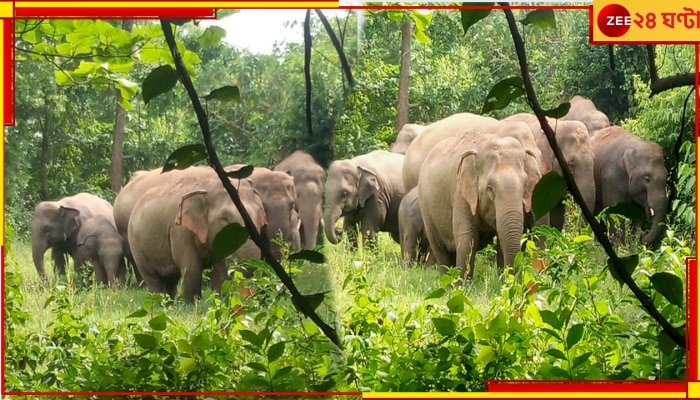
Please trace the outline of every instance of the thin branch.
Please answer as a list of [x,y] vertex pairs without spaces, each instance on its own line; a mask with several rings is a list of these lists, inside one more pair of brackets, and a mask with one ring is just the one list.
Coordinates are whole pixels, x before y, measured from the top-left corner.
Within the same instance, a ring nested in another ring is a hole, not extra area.
[[332,28],[328,22],[325,16],[319,8],[315,10],[326,30],[332,43],[336,50],[340,59],[342,68],[345,76],[351,89],[354,86],[354,81],[350,67],[347,59],[343,50],[342,46],[338,40]]
[[198,120],[211,165],[243,218],[245,226],[252,240],[261,250],[263,257],[272,268],[290,292],[293,301],[302,313],[309,317],[324,333],[334,344],[341,348],[340,340],[335,330],[324,322],[307,302],[295,286],[291,278],[271,253],[268,245],[257,230],[251,218],[240,199],[237,191],[231,183],[218,157],[212,141],[209,125],[208,118],[199,100],[199,96],[194,87],[181,55],[177,47],[172,29],[168,20],[160,20],[166,40],[174,61],[178,75],[186,90],[191,101]]
[[[646,310],[661,326],[677,345],[684,349],[687,347],[685,337],[665,319],[656,308],[651,300],[638,286],[624,267],[620,259],[615,252],[605,232],[585,203],[565,160],[556,142],[555,134],[550,126],[538,101],[531,81],[523,41],[518,31],[515,19],[510,9],[503,8],[514,42],[528,101],[538,119],[563,173],[568,188],[575,200],[581,208],[584,217],[592,229],[596,237],[611,260],[612,268],[623,282],[628,286]],[[509,6],[508,2],[498,3],[505,7]]]
[[310,29],[310,14],[311,10],[307,9],[303,27],[304,33],[304,69],[305,85],[306,117],[307,131],[309,136],[313,136],[312,129],[312,117],[311,104],[312,86],[310,73],[311,53],[311,45],[312,47]]

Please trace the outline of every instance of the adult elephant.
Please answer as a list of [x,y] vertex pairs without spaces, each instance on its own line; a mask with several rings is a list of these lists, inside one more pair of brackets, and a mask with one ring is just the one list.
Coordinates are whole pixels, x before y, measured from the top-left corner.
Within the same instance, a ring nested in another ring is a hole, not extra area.
[[101,215],[85,220],[78,233],[77,240],[77,255],[75,260],[76,268],[82,267],[85,263],[90,262],[95,273],[96,281],[107,286],[124,283],[126,270],[124,255],[125,244],[122,237],[116,229],[114,222]]
[[340,217],[344,217],[343,229],[350,233],[358,224],[361,234],[372,241],[377,232],[382,231],[389,232],[395,241],[399,242],[398,209],[405,192],[401,176],[402,165],[404,159],[403,155],[382,150],[376,150],[347,160],[336,160],[330,165],[325,186],[325,194],[326,202],[323,215],[326,235],[329,241],[335,245],[339,241],[335,232],[335,223]]
[[512,137],[502,137],[486,133],[446,139],[436,144],[426,158],[420,173],[418,195],[427,235],[438,265],[459,266],[465,279],[472,279],[476,252],[492,242],[494,236],[498,238],[497,254],[498,266],[512,265],[516,254],[521,249],[520,238],[524,229],[525,212],[531,212],[531,197],[534,186],[528,185],[529,179],[525,167],[527,159],[538,159],[536,154],[524,148],[518,140]]
[[318,239],[321,226],[323,191],[323,184],[325,177],[325,171],[315,160],[312,156],[305,152],[298,150],[293,153],[279,163],[274,169],[276,171],[282,171],[294,177],[295,190],[297,198],[296,201],[299,218],[301,224],[300,229],[300,233],[303,249],[312,249],[319,243]]
[[[591,148],[588,132],[584,124],[579,121],[569,121],[547,118],[548,123],[555,133],[556,141],[582,195],[585,203],[590,210],[594,210],[596,194],[595,181],[593,176],[594,160],[594,154]],[[563,176],[561,168],[555,157],[552,149],[535,115],[524,113],[519,113],[504,119],[503,121],[521,121],[527,123],[536,137],[536,143],[541,153],[542,174],[554,171]],[[550,213],[537,222],[539,224],[544,223],[562,230],[565,220],[565,205],[561,201]]]
[[560,119],[565,120],[574,120],[581,121],[586,126],[589,136],[593,136],[600,130],[610,126],[610,121],[606,114],[597,109],[594,103],[590,100],[579,95],[574,95],[569,101],[571,107],[565,116]]
[[31,224],[32,248],[33,260],[37,271],[42,280],[46,281],[44,262],[44,254],[48,249],[52,249],[51,254],[56,273],[65,276],[65,270],[66,256],[69,255],[75,259],[77,246],[77,238],[79,230],[83,222],[91,217],[102,216],[114,223],[112,206],[106,201],[97,196],[87,193],[79,193],[73,196],[65,197],[57,201],[42,201],[36,205]]
[[460,136],[472,132],[491,130],[499,121],[493,118],[469,113],[458,113],[428,125],[422,133],[411,143],[406,152],[402,173],[403,181],[406,191],[409,191],[417,186],[421,167],[427,155],[437,143],[446,138]]
[[301,246],[300,242],[299,219],[297,212],[295,180],[291,175],[281,171],[275,171],[262,167],[255,167],[249,179],[258,192],[265,210],[267,225],[266,232],[271,242],[269,243],[272,254],[279,260],[281,256],[281,248],[274,238],[280,235],[284,242],[289,244],[293,251],[299,250]]
[[427,264],[434,264],[435,260],[433,254],[430,250],[428,239],[425,231],[423,219],[418,199],[418,189],[413,187],[403,198],[399,207],[399,221],[400,243],[402,255],[402,262],[405,266],[412,261],[424,262]]
[[596,198],[595,213],[601,212],[604,207],[610,207],[622,202],[632,202],[641,206],[652,221],[651,229],[642,237],[643,243],[650,244],[656,242],[661,238],[665,230],[663,226],[666,217],[667,209],[666,185],[667,173],[664,162],[664,155],[662,149],[658,144],[646,141],[618,126],[613,126],[600,130],[591,140],[591,145],[595,156],[594,174],[596,186]]
[[[147,191],[135,204],[129,223],[128,232],[129,242],[134,260],[150,292],[168,293],[175,300],[179,280],[183,278],[183,298],[191,304],[201,294],[202,272],[207,264],[211,262],[213,241],[219,231],[233,222],[243,223],[241,216],[218,178],[188,177],[172,184],[155,187]],[[247,180],[232,180],[232,184],[237,187],[240,198],[258,230],[265,225],[265,214],[261,199]],[[226,261],[218,261],[212,265],[212,287],[218,291],[227,275]],[[260,258],[260,250],[249,240],[233,254],[235,258]]]
[[390,151],[396,153],[405,154],[410,144],[425,130],[426,126],[418,124],[405,124],[402,128],[397,135],[396,141],[390,144]]

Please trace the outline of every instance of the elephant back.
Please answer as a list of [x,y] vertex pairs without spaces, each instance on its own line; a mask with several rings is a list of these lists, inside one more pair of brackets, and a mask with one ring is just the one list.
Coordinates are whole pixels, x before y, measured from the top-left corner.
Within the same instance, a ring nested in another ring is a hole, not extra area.
[[113,208],[111,204],[105,200],[95,195],[88,193],[79,193],[73,196],[63,198],[58,202],[60,206],[74,208],[78,210],[82,219],[87,219],[99,216],[106,218],[111,224],[114,224]]
[[396,153],[405,154],[408,148],[413,141],[425,130],[426,126],[418,124],[405,124],[402,128],[397,135],[396,141],[390,145],[390,151]]
[[428,125],[422,133],[411,143],[406,152],[402,174],[404,185],[406,190],[410,190],[418,184],[418,179],[421,167],[427,155],[434,146],[442,140],[450,137],[461,136],[466,134],[488,130],[498,122],[496,119],[489,117],[468,113],[458,113]]

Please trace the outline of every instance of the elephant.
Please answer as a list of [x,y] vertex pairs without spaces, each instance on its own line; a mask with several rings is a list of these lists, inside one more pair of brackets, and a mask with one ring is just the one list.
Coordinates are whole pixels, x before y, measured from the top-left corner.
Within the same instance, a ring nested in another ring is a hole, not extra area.
[[[280,234],[284,242],[291,244],[291,249],[295,251],[301,249],[299,226],[299,218],[297,212],[295,180],[291,175],[281,171],[275,171],[262,167],[255,167],[249,179],[258,192],[264,207],[267,223],[267,233],[271,239]],[[277,260],[281,259],[281,249],[278,243],[270,241],[270,250]]]
[[666,217],[668,202],[666,191],[667,171],[664,164],[664,156],[661,146],[655,143],[646,141],[632,133],[618,126],[613,126],[600,130],[591,140],[591,147],[595,154],[594,175],[596,187],[595,213],[600,213],[605,207],[610,207],[622,202],[632,202],[638,204],[646,211],[647,217],[652,219],[651,229],[641,238],[645,244],[652,244],[658,241],[663,235],[665,231],[663,225]]
[[490,129],[500,121],[493,118],[469,113],[457,113],[426,126],[422,133],[412,142],[406,151],[402,174],[405,190],[409,191],[417,185],[421,167],[427,155],[433,147],[442,140],[449,137],[458,136],[471,132]]
[[565,116],[560,119],[565,120],[577,120],[583,122],[587,129],[589,136],[595,135],[598,131],[611,125],[608,116],[600,111],[591,100],[585,98],[579,95],[574,95],[569,101],[571,107]]
[[426,126],[418,124],[405,124],[402,128],[397,135],[396,141],[390,144],[390,151],[396,153],[405,154],[410,144],[425,130]]
[[122,237],[118,232],[113,222],[101,215],[85,220],[81,226],[77,238],[77,256],[75,260],[76,268],[80,268],[87,262],[91,262],[97,281],[107,286],[124,283],[126,270],[124,255],[125,244]]
[[493,236],[498,237],[497,262],[500,270],[506,265],[512,265],[516,254],[521,249],[520,238],[524,230],[525,212],[531,212],[531,199],[533,187],[525,170],[526,158],[537,160],[537,154],[526,148],[515,138],[507,136],[503,137],[487,133],[444,139],[434,146],[426,158],[420,172],[418,188],[418,199],[431,249],[439,265],[456,266],[461,269],[463,279],[472,280],[476,252],[492,242]]
[[112,223],[114,222],[112,206],[105,200],[97,196],[87,193],[79,193],[73,196],[65,197],[57,201],[42,201],[36,205],[31,224],[32,250],[33,260],[37,271],[42,280],[47,281],[44,265],[44,254],[50,247],[52,250],[51,254],[56,273],[65,276],[66,255],[70,255],[75,261],[77,246],[77,238],[80,227],[85,220],[97,216],[102,216]]
[[[555,133],[557,143],[563,155],[588,208],[593,211],[595,205],[596,189],[593,175],[594,159],[594,154],[591,149],[590,140],[586,126],[579,121],[558,120],[547,118],[548,123]],[[541,152],[542,174],[554,171],[563,176],[561,168],[555,157],[552,149],[535,115],[524,113],[519,113],[504,119],[503,121],[521,121],[527,123],[535,135],[537,146]],[[548,215],[539,220],[536,224],[547,224],[562,230],[565,222],[565,207],[564,203],[559,203]]]
[[381,150],[377,150],[358,156],[351,159],[334,161],[329,168],[324,190],[326,202],[323,214],[326,235],[331,244],[338,244],[338,239],[335,232],[335,223],[340,217],[344,217],[344,230],[349,233],[358,225],[363,236],[371,242],[379,231],[389,232],[395,241],[399,243],[398,209],[405,192],[401,176],[404,155]]
[[[207,264],[211,263],[213,242],[218,232],[231,223],[236,222],[243,224],[242,218],[218,178],[190,176],[172,184],[158,186],[146,191],[134,205],[128,228],[128,238],[133,257],[149,291],[169,294],[172,299],[176,299],[178,282],[183,278],[183,296],[186,302],[191,303],[201,295],[202,273]],[[237,187],[240,198],[258,230],[264,229],[266,223],[263,203],[253,187],[247,180],[232,180],[232,184]],[[218,261],[212,265],[211,279],[213,289],[218,291],[227,275],[226,261]],[[260,251],[252,241],[248,240],[234,253],[233,258],[260,258]]]
[[434,257],[430,249],[427,236],[425,232],[423,220],[418,199],[418,188],[413,188],[402,198],[399,208],[399,221],[400,243],[402,255],[402,263],[406,265],[413,260],[430,264],[434,264]]
[[301,224],[300,233],[303,249],[312,249],[318,244],[323,244],[318,240],[321,227],[323,192],[323,185],[325,177],[325,170],[307,153],[297,150],[279,163],[273,170],[282,171],[294,177],[295,190],[297,197],[296,201],[299,220]]

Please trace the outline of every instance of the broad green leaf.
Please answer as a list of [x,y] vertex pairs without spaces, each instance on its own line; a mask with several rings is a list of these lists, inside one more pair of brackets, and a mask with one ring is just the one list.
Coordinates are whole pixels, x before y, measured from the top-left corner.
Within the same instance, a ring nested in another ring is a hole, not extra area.
[[571,106],[569,102],[566,102],[561,104],[555,108],[549,110],[545,110],[544,113],[547,117],[558,119],[566,115],[570,109]]
[[264,365],[259,363],[253,362],[247,364],[245,365],[249,367],[252,369],[262,372],[267,373],[268,371],[267,367]]
[[547,214],[565,197],[567,188],[565,179],[556,172],[555,171],[551,171],[542,176],[542,177],[536,185],[533,191],[531,204],[536,219],[539,219]]
[[176,71],[169,65],[163,65],[158,67],[150,72],[142,84],[142,96],[146,105],[153,98],[161,94],[167,93],[174,88],[178,81],[178,76]]
[[214,262],[220,261],[237,251],[249,238],[248,232],[245,227],[241,226],[238,222],[233,222],[225,227],[216,234],[212,246],[212,258]]
[[481,345],[483,346],[479,346],[479,353],[477,357],[477,363],[482,364],[482,365],[487,364],[495,358],[495,353],[492,347],[488,345]]
[[489,321],[488,326],[489,331],[493,333],[499,334],[504,333],[507,329],[507,321],[505,313],[501,311],[491,320]]
[[455,323],[451,319],[441,318],[432,318],[432,322],[437,332],[444,336],[454,336],[456,331]]
[[187,145],[177,149],[167,159],[162,169],[162,173],[175,169],[185,169],[202,160],[206,159],[206,147],[202,144],[194,144],[190,145]]
[[551,329],[547,328],[544,328],[542,329],[553,337],[557,338],[560,342],[561,341],[563,340],[559,334],[555,331]]
[[233,171],[228,171],[227,174],[230,178],[239,179],[243,179],[249,177],[252,173],[255,167],[251,165],[247,165]]
[[[465,36],[470,27],[472,26],[482,19],[488,16],[492,9],[460,9],[461,18],[461,22]],[[462,3],[463,6],[491,6],[495,3],[491,2],[486,2],[482,3]]]
[[26,42],[33,44],[39,43],[43,37],[43,33],[39,30],[38,29],[34,29],[27,32],[24,32],[18,39],[24,40]]
[[391,10],[387,10],[387,15],[390,20],[397,21],[402,21],[403,19],[404,13],[403,11]]
[[653,285],[655,290],[665,297],[671,304],[683,308],[685,293],[685,288],[681,279],[672,273],[663,271],[653,274],[650,278],[650,280]]
[[446,293],[445,289],[443,288],[439,288],[429,293],[424,299],[425,300],[433,299],[443,297]]
[[133,335],[137,345],[144,349],[149,350],[155,348],[157,343],[155,337],[151,335],[145,334],[135,334],[137,333],[133,334]]
[[594,239],[590,236],[586,235],[580,235],[578,236],[577,236],[573,239],[574,243],[581,243],[591,241]]
[[432,18],[432,13],[424,13],[425,10],[411,10],[410,15],[415,24],[416,29],[424,32],[427,28]]
[[671,337],[664,329],[659,332],[658,338],[659,348],[664,355],[668,356],[672,353],[676,346],[676,344]]
[[571,377],[569,374],[569,372],[559,367],[551,367],[550,372],[553,376],[564,379],[570,379]]
[[552,28],[556,29],[556,21],[553,9],[540,9],[529,12],[524,19],[519,21],[524,25],[533,25],[539,28]]
[[560,350],[558,349],[553,348],[548,350],[547,349],[546,353],[555,358],[562,360],[566,360],[567,358],[565,354]]
[[153,318],[148,322],[150,327],[154,330],[159,331],[165,330],[165,329],[167,325],[167,316],[162,312],[157,315],[157,316]]
[[196,362],[193,358],[189,358],[187,357],[182,359],[180,364],[179,371],[184,373],[186,375],[195,370],[196,366]]
[[464,305],[465,301],[464,295],[460,292],[447,301],[447,305],[451,313],[461,313],[464,311],[465,307]]
[[205,30],[198,40],[199,44],[204,47],[213,47],[218,46],[223,38],[226,37],[226,32],[223,28],[216,26],[210,26]]
[[72,20],[60,19],[53,19],[49,21],[49,25],[55,29],[55,33],[63,35],[73,32],[75,28]]
[[646,213],[644,208],[635,203],[629,202],[622,202],[624,203],[619,203],[612,207],[608,208],[605,212],[608,216],[614,214],[621,215],[633,221],[641,221],[646,219]]
[[551,326],[556,329],[561,329],[562,325],[557,316],[554,312],[547,310],[540,310],[540,315],[543,321]]
[[72,56],[74,51],[75,47],[72,43],[64,43],[66,42],[56,45],[56,50],[58,54],[66,56]]
[[[326,294],[330,292],[327,291],[325,292],[306,295],[302,295],[302,297],[307,304],[314,310],[316,310],[324,300]],[[296,298],[293,298],[293,303],[297,308],[301,310],[297,303]]]
[[286,342],[278,342],[268,348],[267,355],[268,362],[271,363],[275,361],[281,357],[283,355],[285,347]]
[[244,341],[245,341],[258,348],[262,347],[263,343],[263,342],[258,336],[258,335],[253,332],[249,330],[240,330],[239,333]]
[[413,33],[413,37],[417,40],[422,44],[430,44],[430,38],[421,30],[414,30]]
[[[292,371],[293,367],[294,366],[285,366],[277,371],[274,375],[272,379],[275,380],[283,377],[287,375]],[[332,383],[335,384],[334,380]]]
[[177,348],[180,353],[191,354],[192,354],[193,350],[192,346],[190,344],[187,340],[183,339],[181,339],[176,341]]
[[143,309],[139,309],[126,317],[126,319],[133,318],[138,318],[146,316],[148,314],[147,310]]
[[60,86],[70,85],[73,84],[73,80],[70,72],[59,70],[58,70],[54,72],[56,83],[56,84]]
[[313,263],[322,264],[326,262],[325,256],[321,253],[317,251],[311,250],[302,250],[298,252],[290,255],[289,255],[288,259],[291,261],[296,260],[304,260],[309,261]]
[[210,100],[215,99],[224,102],[229,102],[234,101],[240,103],[241,101],[240,92],[238,86],[225,86],[214,90],[207,95],[203,97],[206,100]]
[[566,342],[568,348],[571,348],[578,343],[581,339],[583,335],[584,331],[584,324],[577,324],[572,326],[569,330],[567,334]]
[[588,360],[593,353],[594,352],[587,352],[577,357],[573,360],[572,365],[572,369],[574,369],[580,366]]
[[609,308],[607,302],[604,300],[596,300],[594,304],[596,310],[600,316],[604,316],[608,314],[609,312]]
[[483,115],[494,110],[500,110],[508,106],[512,100],[519,98],[525,93],[522,77],[515,77],[507,78],[495,84],[488,94],[481,112]]
[[[636,254],[620,258],[623,267],[627,272],[631,276],[634,271],[639,263],[639,256]],[[621,287],[624,283],[622,279],[618,274],[617,271],[613,268],[612,259],[607,259],[607,266],[613,278],[617,280]]]
[[169,51],[165,50],[161,47],[153,43],[149,42],[144,45],[139,52],[139,57],[142,62],[147,63],[156,63],[161,62],[164,58],[165,53],[166,51],[169,55]]

